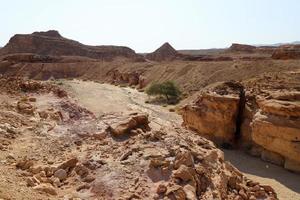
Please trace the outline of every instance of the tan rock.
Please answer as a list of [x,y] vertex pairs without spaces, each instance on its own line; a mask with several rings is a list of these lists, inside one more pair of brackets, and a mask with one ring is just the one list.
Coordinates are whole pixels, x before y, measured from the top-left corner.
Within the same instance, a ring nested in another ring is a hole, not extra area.
[[33,166],[34,164],[33,160],[29,160],[25,158],[25,159],[22,160],[17,162],[16,165],[16,167],[22,169],[22,170],[26,170]]
[[190,166],[188,167],[194,166],[194,161],[193,156],[190,151],[183,151],[176,154],[174,165],[174,168],[177,169],[182,165],[183,165]]
[[166,193],[167,189],[168,188],[164,185],[166,184],[159,184],[156,191],[158,194],[162,194]]
[[243,88],[240,84],[236,83],[227,82],[219,85],[214,88],[207,91],[203,91],[199,96],[194,102],[183,107],[180,112],[183,118],[184,124],[188,127],[195,130],[202,135],[218,143],[228,143],[232,144],[234,140],[236,131],[236,126],[239,110],[240,96],[243,90]]
[[20,113],[28,114],[33,115],[35,109],[30,103],[22,101],[19,101],[17,104],[17,108]]
[[40,192],[46,193],[52,195],[57,195],[57,193],[55,189],[52,185],[43,183],[43,184],[38,185],[34,187],[34,189]]
[[148,127],[149,122],[148,119],[148,115],[135,113],[135,114],[130,115],[126,118],[119,122],[112,124],[111,125],[109,129],[111,133],[115,136],[120,136],[124,135],[129,134],[132,129]]
[[27,186],[32,187],[36,186],[40,184],[40,181],[34,177],[30,177],[26,178],[26,180]]
[[258,101],[258,104],[262,111],[263,112],[274,115],[288,117],[300,117],[300,103],[296,102],[287,101],[283,101],[271,99],[272,100],[262,100]]
[[294,172],[300,173],[300,163],[299,161],[295,161],[288,159],[286,159],[284,164],[284,168],[290,170]]
[[86,177],[89,173],[89,172],[88,168],[82,165],[77,165],[74,170],[75,170],[75,171],[79,176],[83,178]]
[[58,166],[57,165],[57,169],[63,169],[67,171],[70,169],[75,167],[78,161],[78,159],[76,158],[72,158],[62,163]]
[[[279,111],[273,112],[272,108],[269,103],[269,106],[264,112],[260,111],[255,114],[254,119],[252,123],[252,134],[253,142],[261,146],[267,150],[281,155],[286,159],[293,160],[300,163],[300,156],[299,158],[300,150],[300,134],[300,117],[295,117],[295,113],[293,116],[287,117],[285,116],[292,112],[291,110],[276,108]],[[281,164],[282,160],[279,164]],[[278,106],[278,104],[275,105]]]
[[178,185],[173,185],[175,186],[168,187],[166,194],[169,198],[177,200],[185,200],[186,198],[186,194],[182,187]]

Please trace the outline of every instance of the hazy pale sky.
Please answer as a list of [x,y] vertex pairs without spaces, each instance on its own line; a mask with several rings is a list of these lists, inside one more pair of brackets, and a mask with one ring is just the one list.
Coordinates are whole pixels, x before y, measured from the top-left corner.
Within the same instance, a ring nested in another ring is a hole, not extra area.
[[31,33],[35,31],[45,31],[51,29],[57,30],[65,37],[76,40],[84,44],[97,45],[122,45],[130,47],[138,52],[151,52],[167,41],[177,49],[193,49],[221,47],[227,47],[234,42],[252,44],[269,44],[281,42],[300,41],[300,0],[50,0],[46,1],[40,0],[2,0],[0,7],[1,30],[0,35],[0,46],[4,46],[8,41],[10,37],[17,33]]

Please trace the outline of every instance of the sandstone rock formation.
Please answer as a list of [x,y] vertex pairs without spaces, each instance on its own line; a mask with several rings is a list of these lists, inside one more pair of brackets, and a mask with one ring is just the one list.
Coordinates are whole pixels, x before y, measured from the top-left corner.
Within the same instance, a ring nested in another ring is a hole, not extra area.
[[32,53],[40,55],[63,56],[81,56],[93,58],[97,59],[110,60],[118,56],[123,57],[129,58],[134,60],[137,59],[141,59],[141,56],[139,56],[131,49],[127,47],[115,46],[92,46],[84,45],[76,41],[62,37],[57,31],[51,30],[46,32],[35,32],[31,34],[18,34],[12,37],[9,41],[0,51],[0,55],[22,53]]
[[[300,172],[300,167],[299,153],[300,123],[300,87],[299,73],[295,72],[289,72],[287,73],[272,73],[248,80],[243,83],[245,90],[242,86],[238,87],[238,92],[228,91],[228,87],[227,83],[220,84],[204,90],[193,102],[183,107],[181,111],[185,125],[195,130],[201,134],[213,140],[217,143],[228,142],[232,143],[235,138],[239,146],[245,148],[250,149],[250,153],[260,156],[264,160],[283,166],[291,171]],[[218,87],[223,88],[221,91]]]
[[[299,157],[300,149],[300,105],[298,102],[300,98],[294,100],[294,101],[290,99],[286,100],[262,100],[258,101],[259,110],[255,115],[252,124],[252,136],[253,142],[272,152],[282,156],[283,158],[281,163],[278,158],[272,159],[271,157],[270,161],[280,165],[284,165],[287,169],[300,172],[300,161]],[[293,95],[293,91],[292,93],[286,95]],[[299,92],[296,94],[299,96]]]
[[283,60],[290,59],[300,59],[300,45],[285,45],[277,48],[272,55],[272,58],[275,59],[285,59]]
[[244,95],[243,86],[237,83],[233,82],[226,82],[221,84],[202,92],[195,101],[191,104],[184,106],[181,110],[182,118],[183,116],[184,125],[195,130],[211,139],[219,144],[227,143],[230,144],[234,144],[235,138],[237,138],[240,130],[237,127],[237,123],[240,123],[239,120],[240,115],[242,115],[243,107],[242,107]]
[[163,45],[153,52],[146,55],[146,58],[150,60],[157,61],[168,61],[173,60],[180,54],[168,43],[164,43]]

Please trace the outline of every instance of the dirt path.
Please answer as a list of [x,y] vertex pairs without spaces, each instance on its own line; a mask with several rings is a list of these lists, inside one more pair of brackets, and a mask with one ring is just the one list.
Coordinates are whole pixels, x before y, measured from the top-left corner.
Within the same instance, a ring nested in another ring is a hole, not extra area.
[[159,105],[148,104],[144,102],[148,99],[147,94],[138,91],[134,89],[122,87],[117,87],[112,85],[106,84],[101,84],[92,82],[74,81],[64,81],[64,86],[75,99],[77,99],[79,104],[94,112],[97,116],[107,113],[117,113],[131,111],[135,112],[140,111],[148,113],[151,118],[151,122],[153,120],[157,122],[159,121],[177,123],[181,123],[181,117],[176,114],[168,111],[170,107],[163,107]]
[[[181,123],[181,119],[177,114],[169,112],[168,109],[157,105],[146,104],[145,101],[147,97],[145,94],[129,88],[122,88],[106,84],[101,84],[92,82],[72,81],[64,81],[63,84],[70,94],[77,99],[78,103],[92,111],[98,115],[101,115],[105,113],[116,112],[137,111],[137,110],[149,113],[150,117],[157,123],[166,123],[170,122],[175,123]],[[280,167],[271,164],[237,151],[225,151],[225,158],[235,165],[238,169],[244,173],[250,178],[261,183],[270,185],[275,189],[278,194],[279,199],[288,200],[300,200],[300,176],[289,172]]]

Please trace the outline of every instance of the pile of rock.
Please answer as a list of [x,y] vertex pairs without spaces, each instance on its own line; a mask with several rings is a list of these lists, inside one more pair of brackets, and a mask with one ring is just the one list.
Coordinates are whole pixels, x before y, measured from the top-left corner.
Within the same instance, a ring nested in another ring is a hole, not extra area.
[[9,93],[19,94],[20,92],[29,93],[31,92],[36,93],[47,93],[52,92],[56,95],[61,98],[66,97],[67,95],[66,91],[63,90],[55,85],[44,82],[45,83],[38,81],[30,80],[26,80],[22,78],[14,77],[4,78],[6,77],[1,77],[0,80],[0,87],[3,93],[5,91]]
[[[23,159],[17,162],[16,165],[17,169],[20,169],[27,172],[25,173],[21,173],[25,176],[27,176],[26,181],[28,187],[33,187],[35,190],[53,195],[57,195],[56,189],[63,185],[68,184],[67,179],[76,175],[80,177],[80,181],[84,183],[92,183],[95,179],[90,173],[91,168],[88,168],[89,164],[87,162],[83,163],[79,163],[78,158],[71,158],[66,161],[61,163],[57,165],[50,165],[52,166],[44,165],[35,165],[35,161],[27,158],[23,158]],[[79,191],[82,188],[78,188]]]

